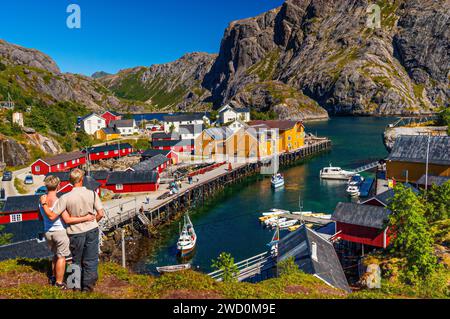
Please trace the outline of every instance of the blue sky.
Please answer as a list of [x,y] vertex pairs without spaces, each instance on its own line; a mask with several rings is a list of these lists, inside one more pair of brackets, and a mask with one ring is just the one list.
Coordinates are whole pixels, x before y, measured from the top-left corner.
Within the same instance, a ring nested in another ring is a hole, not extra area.
[[[230,21],[257,15],[282,4],[284,0],[124,0],[16,0],[12,1],[2,1],[0,25],[0,38],[12,43],[40,50],[50,55],[64,72],[80,73],[89,75],[100,70],[114,73],[121,69],[142,65],[146,66],[173,61],[188,52],[199,51],[213,53],[218,52],[224,31]],[[67,28],[66,20],[69,15],[66,11],[67,6],[73,3],[81,7],[81,18],[82,28],[77,30]]]

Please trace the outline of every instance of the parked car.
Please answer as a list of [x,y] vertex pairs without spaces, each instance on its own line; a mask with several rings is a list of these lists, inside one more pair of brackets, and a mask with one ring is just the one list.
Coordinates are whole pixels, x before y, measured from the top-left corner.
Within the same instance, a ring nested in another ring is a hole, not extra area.
[[35,193],[35,195],[40,195],[38,196],[46,195],[47,193],[47,188],[45,186],[41,186],[43,187],[38,188]]
[[3,175],[2,181],[12,181],[13,175],[11,171],[5,171]]
[[27,175],[24,180],[24,183],[27,185],[32,185],[34,183],[33,176],[31,175]]

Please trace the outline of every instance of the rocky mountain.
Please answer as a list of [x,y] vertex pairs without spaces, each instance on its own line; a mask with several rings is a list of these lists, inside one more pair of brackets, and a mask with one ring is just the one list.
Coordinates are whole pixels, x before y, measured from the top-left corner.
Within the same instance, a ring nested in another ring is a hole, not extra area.
[[32,104],[38,101],[48,105],[52,105],[58,102],[73,102],[83,105],[89,109],[94,110],[111,108],[116,109],[123,109],[127,107],[127,103],[122,102],[110,91],[99,82],[89,77],[75,74],[62,73],[56,63],[47,55],[39,51],[8,43],[0,39],[0,100],[6,100],[8,94],[10,94],[13,100],[19,103],[28,104]]
[[103,77],[105,77],[110,75],[112,74],[103,71],[99,71],[94,73],[90,76],[94,79],[99,79]]
[[100,78],[103,84],[116,93],[117,96],[122,98],[141,101],[159,110],[201,110],[209,106],[203,102],[210,96],[209,91],[202,87],[201,84],[205,76],[210,70],[216,58],[216,55],[201,53],[191,53],[186,55],[174,62],[148,67],[138,67],[131,69],[122,70],[118,74]]
[[[258,108],[271,107],[278,101],[279,90],[261,89],[255,88],[284,85],[287,91],[294,91],[307,96],[332,113],[341,114],[375,115],[428,113],[442,106],[449,107],[450,61],[450,35],[449,2],[445,0],[385,0],[376,2],[381,8],[381,29],[369,28],[366,22],[368,18],[367,10],[372,1],[360,0],[287,0],[282,6],[254,18],[232,22],[226,30],[218,57],[202,84],[212,92],[212,99],[216,107],[237,98],[247,106],[252,106],[252,99],[242,100],[241,96],[253,95],[253,99],[264,102]],[[304,105],[299,101],[300,108]]]

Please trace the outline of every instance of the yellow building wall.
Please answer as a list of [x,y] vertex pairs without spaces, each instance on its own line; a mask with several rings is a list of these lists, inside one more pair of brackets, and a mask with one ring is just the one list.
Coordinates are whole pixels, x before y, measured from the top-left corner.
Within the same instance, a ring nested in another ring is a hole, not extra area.
[[[406,171],[408,171],[408,182],[414,183],[418,181],[422,176],[426,174],[426,165],[421,163],[400,162],[394,161],[387,161],[387,175],[388,179],[394,179],[400,182],[406,182]],[[450,167],[443,165],[439,165],[429,164],[429,175],[436,176],[441,176],[450,177]]]
[[295,127],[289,130],[283,131],[280,132],[279,152],[286,152],[298,149],[305,145],[305,132],[304,127],[301,123],[297,123]]

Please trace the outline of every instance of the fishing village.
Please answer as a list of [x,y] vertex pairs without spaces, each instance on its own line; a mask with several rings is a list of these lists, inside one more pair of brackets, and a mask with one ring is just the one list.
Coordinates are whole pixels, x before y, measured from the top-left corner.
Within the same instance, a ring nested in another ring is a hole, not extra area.
[[[287,121],[245,121],[245,110],[236,110],[226,105],[214,121],[205,114],[165,114],[162,122],[153,121],[152,125],[122,119],[122,115],[112,112],[80,118],[77,125],[81,130],[101,136],[109,130],[117,132],[117,136],[101,145],[49,158],[40,159],[14,177],[25,176],[24,181],[31,178],[33,188],[28,195],[9,195],[12,178],[6,171],[3,180],[4,205],[0,217],[0,222],[21,233],[20,240],[0,248],[0,259],[23,258],[48,258],[51,254],[35,225],[40,223],[38,202],[40,195],[44,194],[43,177],[50,175],[58,176],[62,182],[59,191],[61,195],[74,189],[69,182],[69,170],[79,167],[86,171],[84,186],[97,193],[104,201],[106,215],[100,226],[100,250],[105,254],[114,254],[124,267],[130,266],[132,250],[139,250],[136,234],[150,242],[160,229],[169,226],[177,229],[176,249],[170,251],[171,257],[143,271],[150,273],[168,273],[194,269],[211,269],[207,265],[212,259],[196,265],[194,256],[202,251],[201,234],[191,220],[192,214],[225,191],[257,176],[261,182],[267,180],[273,194],[284,192],[290,183],[283,170],[290,167],[301,167],[321,154],[333,153],[333,142],[325,137],[319,137],[308,131],[308,123]],[[393,235],[386,226],[389,215],[388,207],[396,183],[405,183],[416,192],[433,184],[442,185],[449,180],[448,136],[399,136],[388,157],[359,161],[359,166],[345,170],[330,163],[314,172],[314,179],[338,189],[347,199],[337,204],[333,211],[315,211],[305,205],[305,199],[299,194],[295,209],[289,209],[285,206],[265,207],[253,221],[270,237],[264,245],[253,247],[260,253],[249,255],[236,263],[238,281],[259,282],[277,276],[277,265],[292,256],[302,271],[315,276],[332,287],[349,292],[367,271],[363,266],[365,254],[388,247]],[[135,149],[128,143],[121,143],[119,139],[138,134],[148,138],[152,147],[148,149]],[[221,282],[224,270],[209,271],[209,277]],[[113,166],[108,169],[98,170],[105,162]],[[223,116],[231,111],[235,117],[230,119]],[[89,123],[99,126],[92,130]],[[117,130],[129,126],[130,129]],[[318,123],[309,123],[313,127]]]

